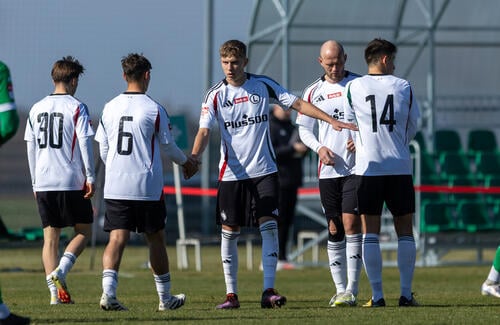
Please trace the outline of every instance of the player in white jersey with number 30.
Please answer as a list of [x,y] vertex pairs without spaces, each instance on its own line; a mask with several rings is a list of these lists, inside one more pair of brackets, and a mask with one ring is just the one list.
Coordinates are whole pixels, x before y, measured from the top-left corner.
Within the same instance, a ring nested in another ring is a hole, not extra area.
[[395,68],[396,46],[387,40],[375,39],[366,46],[365,57],[368,67],[368,74],[354,80],[347,84],[344,106],[347,121],[356,121],[360,132],[356,137],[356,150],[355,173],[358,179],[357,190],[358,206],[362,221],[363,237],[363,260],[372,290],[372,297],[364,307],[384,307],[385,303],[382,287],[382,259],[379,241],[382,211],[384,203],[392,214],[398,239],[398,266],[400,274],[400,293],[399,306],[418,306],[412,292],[412,282],[415,265],[416,249],[412,226],[413,215],[415,211],[415,197],[412,176],[412,166],[409,148],[409,143],[416,134],[419,110],[409,82],[393,75]]
[[197,166],[193,159],[188,159],[177,146],[170,131],[169,119],[166,109],[146,95],[151,76],[151,63],[143,55],[132,53],[122,59],[123,76],[127,83],[127,90],[113,99],[105,105],[96,135],[96,139],[99,143],[100,155],[106,166],[104,193],[106,212],[104,230],[110,232],[109,239],[103,254],[103,270],[102,285],[103,291],[100,302],[101,309],[119,311],[128,309],[116,297],[118,282],[118,272],[122,256],[131,231],[144,233],[149,247],[150,262],[159,299],[159,312],[184,306],[185,294],[170,295],[170,277],[168,257],[165,245],[164,231],[166,214],[163,192],[163,176],[160,149],[174,162],[183,166],[185,173],[193,173]]
[[269,126],[269,100],[280,102],[285,109],[292,108],[302,113],[328,122],[337,130],[355,126],[337,121],[311,104],[295,96],[268,77],[246,73],[245,68],[248,62],[245,44],[237,40],[231,40],[224,43],[219,50],[221,66],[226,78],[209,89],[202,105],[199,127],[192,150],[192,156],[198,160],[209,142],[210,129],[217,124],[221,134],[221,151],[216,221],[222,225],[221,255],[226,285],[226,300],[216,308],[220,309],[240,308],[237,293],[237,281],[238,259],[237,243],[241,226],[258,226],[262,237],[263,292],[261,299],[261,308],[281,307],[287,300],[274,289],[276,269],[278,258],[278,231],[277,224],[279,192],[276,160],[271,141]]
[[[42,257],[51,298],[51,304],[72,303],[65,281],[67,274],[86,245],[90,237],[93,214],[90,199],[94,192],[94,171],[92,141],[93,131],[87,106],[74,97],[78,84],[78,80],[85,68],[70,55],[54,63],[51,73],[55,88],[53,93],[34,104],[30,111],[24,137],[27,143],[28,158],[32,183],[42,222],[44,237]],[[67,246],[58,264],[58,247],[62,228],[69,226],[74,227],[75,235]]]

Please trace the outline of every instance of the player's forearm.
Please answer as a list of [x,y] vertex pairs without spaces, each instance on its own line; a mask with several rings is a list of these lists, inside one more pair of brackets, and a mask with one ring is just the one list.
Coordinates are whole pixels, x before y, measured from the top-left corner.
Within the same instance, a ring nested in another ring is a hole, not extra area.
[[109,147],[107,142],[100,142],[99,145],[99,151],[101,159],[102,160],[105,165],[106,163],[108,153]]
[[170,159],[174,162],[179,165],[183,165],[187,160],[186,156],[175,143],[171,143],[167,144],[163,144],[161,145],[162,149],[169,159]]
[[194,158],[199,159],[208,145],[209,142],[209,138],[210,130],[206,128],[200,128],[195,138],[195,139],[191,153]]
[[32,184],[33,187],[35,184],[35,178],[36,172],[35,174],[36,166],[36,147],[35,142],[31,141],[27,141],[27,152],[28,162],[30,173]]
[[297,99],[294,103],[292,107],[302,114],[309,116],[316,119],[319,119],[326,122],[330,124],[335,121],[332,117],[323,111],[312,104],[308,102],[301,99]]
[[78,140],[81,153],[82,160],[84,165],[86,177],[86,182],[93,184],[95,183],[95,176],[94,159],[92,141],[91,137],[85,137]]
[[308,128],[301,125],[299,125],[299,135],[302,142],[308,147],[312,150],[317,153],[319,149],[322,145],[317,139],[312,130]]

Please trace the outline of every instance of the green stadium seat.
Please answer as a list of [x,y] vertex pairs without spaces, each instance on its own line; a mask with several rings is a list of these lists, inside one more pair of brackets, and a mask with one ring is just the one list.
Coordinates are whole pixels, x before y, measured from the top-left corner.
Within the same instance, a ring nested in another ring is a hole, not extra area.
[[[423,133],[422,131],[418,131],[415,136],[414,140],[418,143],[421,152],[428,152],[428,150]],[[410,148],[411,152],[413,152],[413,148],[411,145]]]
[[483,129],[476,129],[472,130],[468,133],[467,144],[467,150],[472,153],[479,152],[493,152],[498,150],[497,142],[495,133],[491,130]]
[[489,211],[488,206],[485,202],[471,201],[461,201],[458,205],[457,210],[458,224],[459,228],[467,231],[468,232],[473,232],[485,230],[490,230],[494,229],[493,221],[490,216],[490,209]]
[[421,232],[432,233],[449,231],[453,231],[457,229],[455,219],[454,212],[456,205],[450,203],[442,202],[429,202],[424,204],[422,209],[421,228]]
[[[447,193],[437,192],[432,192],[422,191],[420,195],[421,205],[431,202],[448,202],[448,197]],[[423,185],[447,185],[438,177],[423,177],[421,181],[422,186]]]
[[424,179],[439,179],[438,170],[438,163],[435,155],[430,153],[424,152],[422,152],[420,157],[421,173],[422,184]]
[[463,151],[463,149],[459,133],[454,130],[439,130],[435,132],[434,137],[435,152],[439,154],[439,153],[444,152],[459,152]]
[[441,177],[448,180],[452,177],[463,177],[476,178],[475,174],[471,172],[471,161],[468,155],[462,152],[455,152],[448,151],[440,153],[439,158],[440,173]]
[[[466,175],[464,176],[454,175],[448,179],[448,187],[463,186],[469,186],[474,187],[480,185],[480,182],[476,179]],[[483,195],[480,193],[459,193],[449,192],[448,197],[450,202],[454,202],[462,200],[479,200],[483,199]]]
[[475,156],[475,160],[476,172],[478,176],[484,178],[490,175],[495,175],[500,176],[500,153],[496,151],[487,151],[483,152],[477,152]]
[[497,200],[497,201],[490,203],[492,207],[493,223],[495,230],[500,230],[500,200]]
[[[500,187],[500,175],[489,175],[485,177],[484,186],[486,187]],[[484,196],[486,201],[500,204],[500,193],[485,193]]]
[[[425,152],[422,152],[420,157],[421,167],[421,178],[420,183],[423,185],[448,185],[438,174],[437,169],[438,163],[434,154]],[[445,193],[435,192],[422,192],[420,197],[422,203],[428,202],[447,201],[447,196]]]

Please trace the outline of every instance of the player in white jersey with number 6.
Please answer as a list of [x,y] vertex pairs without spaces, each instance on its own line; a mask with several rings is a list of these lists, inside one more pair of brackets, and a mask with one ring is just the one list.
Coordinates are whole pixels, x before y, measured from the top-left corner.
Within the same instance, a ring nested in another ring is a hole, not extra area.
[[[27,122],[24,139],[26,140],[29,165],[33,188],[42,222],[44,237],[42,257],[47,283],[51,296],[50,305],[73,302],[66,287],[65,280],[68,273],[87,244],[91,234],[91,225],[93,221],[93,214],[90,199],[94,193],[94,169],[92,143],[93,131],[87,106],[73,96],[76,91],[80,74],[84,71],[83,66],[70,55],[54,63],[51,73],[55,88],[53,93],[35,104],[31,108]],[[59,240],[62,228],[69,226],[74,227],[75,235],[68,245],[58,264]]]
[[237,292],[238,253],[237,244],[241,226],[259,226],[262,240],[263,290],[261,300],[261,308],[269,308],[280,307],[286,303],[286,298],[278,293],[275,287],[276,266],[278,259],[278,231],[277,224],[279,192],[276,158],[271,141],[269,126],[269,106],[271,100],[278,102],[286,109],[292,108],[304,114],[327,121],[336,130],[356,127],[334,119],[311,104],[306,102],[289,92],[269,77],[246,73],[245,68],[248,62],[245,44],[237,40],[231,40],[224,43],[219,50],[221,66],[226,78],[208,90],[202,105],[199,127],[192,150],[192,156],[198,160],[207,146],[211,128],[218,124],[221,135],[221,156],[219,166],[219,184],[217,198],[216,222],[222,226],[221,252],[226,288],[226,299],[217,309],[240,308]]
[[365,47],[365,57],[368,67],[368,74],[354,80],[347,84],[344,106],[347,121],[357,122],[359,133],[355,138],[356,150],[355,172],[358,181],[357,188],[358,206],[362,221],[363,241],[363,260],[372,291],[372,297],[364,307],[384,307],[385,303],[382,287],[382,259],[379,241],[382,211],[384,202],[393,216],[395,229],[398,237],[398,266],[400,274],[400,293],[399,306],[418,306],[412,292],[412,285],[416,256],[416,248],[413,233],[413,215],[415,211],[415,200],[409,144],[417,132],[417,124],[420,113],[411,87],[408,81],[392,75],[395,69],[396,46],[387,40],[375,39]]
[[148,244],[151,267],[159,299],[159,312],[181,307],[185,301],[185,294],[170,295],[171,286],[168,257],[165,245],[164,231],[166,215],[163,191],[163,178],[161,150],[174,162],[183,166],[184,173],[194,173],[198,165],[180,150],[174,141],[170,128],[169,116],[164,108],[146,94],[151,77],[151,65],[148,59],[140,54],[132,53],[122,59],[123,76],[127,83],[127,90],[113,99],[105,105],[96,135],[96,139],[99,143],[100,155],[106,166],[104,193],[106,212],[104,230],[110,232],[109,239],[103,254],[102,296],[100,302],[101,308],[105,310],[122,311],[127,309],[116,297],[119,267],[125,247],[132,231],[144,233]]

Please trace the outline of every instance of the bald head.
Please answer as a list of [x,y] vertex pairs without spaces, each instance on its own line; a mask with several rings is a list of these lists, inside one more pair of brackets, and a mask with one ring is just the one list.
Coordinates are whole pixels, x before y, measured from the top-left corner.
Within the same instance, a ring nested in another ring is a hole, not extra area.
[[318,61],[324,70],[325,72],[325,79],[329,82],[336,83],[342,80],[345,76],[345,72],[344,68],[347,56],[344,52],[343,46],[339,42],[332,40],[328,40],[321,46],[320,51],[320,55]]
[[342,45],[338,42],[334,40],[329,40],[325,42],[324,42],[320,49],[320,57],[333,56],[343,56],[344,54],[344,50]]

